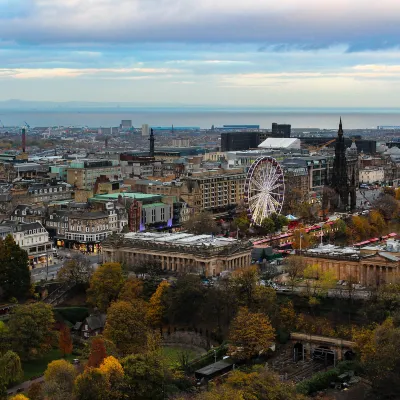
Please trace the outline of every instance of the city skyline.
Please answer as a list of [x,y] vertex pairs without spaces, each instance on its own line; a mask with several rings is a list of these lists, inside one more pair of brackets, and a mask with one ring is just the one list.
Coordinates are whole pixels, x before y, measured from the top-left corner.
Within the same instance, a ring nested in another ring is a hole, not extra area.
[[156,105],[206,105],[286,107],[395,107],[399,102],[400,72],[399,29],[396,18],[400,11],[400,5],[392,0],[367,5],[359,0],[342,0],[323,4],[314,0],[303,1],[300,6],[296,0],[286,0],[279,3],[251,0],[246,3],[221,1],[215,4],[208,0],[194,4],[188,1],[157,1],[105,0],[94,3],[89,0],[16,0],[12,2],[0,0],[0,82],[1,88],[0,101],[16,98],[31,101],[141,102]]

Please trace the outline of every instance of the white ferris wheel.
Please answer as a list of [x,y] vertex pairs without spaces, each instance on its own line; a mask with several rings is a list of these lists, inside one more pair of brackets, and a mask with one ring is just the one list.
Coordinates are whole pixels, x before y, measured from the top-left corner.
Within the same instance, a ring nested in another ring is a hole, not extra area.
[[284,194],[285,188],[283,171],[279,163],[272,157],[265,156],[257,159],[251,166],[246,177],[245,190],[245,201],[253,224],[260,225],[264,219],[274,213],[280,214],[284,201]]

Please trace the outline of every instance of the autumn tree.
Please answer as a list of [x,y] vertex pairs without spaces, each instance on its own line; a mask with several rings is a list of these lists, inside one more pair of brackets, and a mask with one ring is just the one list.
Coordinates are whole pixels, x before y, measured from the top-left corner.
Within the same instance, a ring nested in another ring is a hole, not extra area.
[[55,360],[48,364],[47,368],[44,374],[44,392],[47,399],[52,400],[60,400],[58,399],[66,400],[71,398],[71,394],[73,390],[74,386],[74,382],[77,372],[75,368],[72,364],[65,360]]
[[155,328],[162,325],[162,322],[166,307],[166,298],[167,292],[170,286],[167,281],[162,281],[159,285],[154,293],[151,297],[149,302],[149,306],[147,310],[147,319],[148,323],[151,327]]
[[123,301],[136,301],[142,297],[143,291],[143,281],[139,279],[135,278],[130,278],[125,281],[124,285],[123,285],[118,297],[118,300]]
[[105,348],[105,352],[107,356],[111,356],[118,357],[118,351],[114,343],[110,340],[106,338],[102,335],[96,335],[98,336],[94,336],[90,337],[86,342],[85,340],[85,346],[82,352],[82,358],[87,359],[89,359],[93,346],[93,341],[100,340],[102,341]]
[[305,229],[303,228],[299,228],[301,229],[296,229],[293,234],[293,238],[292,247],[295,249],[303,250],[308,248],[312,246],[315,242],[315,240],[310,234],[306,233]]
[[34,304],[19,305],[13,309],[8,323],[8,327],[10,334],[14,339],[14,343],[13,347],[18,354],[23,358],[33,358],[40,355],[41,356],[52,348],[56,338],[53,326],[55,322],[51,306],[43,303],[32,303]]
[[41,382],[33,382],[30,386],[27,392],[27,397],[28,395],[29,400],[44,400],[44,391],[43,386]]
[[234,371],[227,377],[225,385],[243,394],[243,400],[250,400],[255,399],[260,400],[307,400],[303,395],[297,393],[295,385],[290,383],[282,382],[277,375],[270,371],[260,368],[255,368],[254,370],[248,373],[236,370]]
[[88,296],[88,302],[97,307],[99,310],[104,311],[110,306],[111,302],[117,300],[119,293],[125,282],[122,269],[121,264],[117,263],[105,263],[98,268],[92,276],[90,280],[90,286],[87,292]]
[[21,298],[28,295],[31,287],[31,279],[28,264],[28,257],[27,252],[21,249],[16,243],[11,235],[9,235],[4,239],[0,239],[0,295],[2,298],[7,300],[11,297]]
[[333,272],[329,270],[327,271],[321,271],[317,265],[308,265],[304,270],[303,275],[305,279],[304,283],[306,291],[305,292],[311,301],[310,305],[313,305],[313,299],[327,295],[329,290],[335,286],[337,281]]
[[91,349],[87,365],[87,368],[96,368],[100,366],[103,361],[107,356],[106,350],[103,339],[99,338],[94,338],[91,342]]
[[77,400],[110,400],[110,386],[106,375],[98,368],[88,368],[82,374],[77,377],[75,384],[75,388],[74,392]]
[[201,212],[193,214],[189,219],[183,223],[183,228],[187,231],[191,233],[199,235],[206,234],[215,234],[219,232],[219,229],[211,213],[205,211],[201,211]]
[[400,394],[400,386],[398,381],[398,377],[400,372],[400,358],[398,350],[400,347],[400,328],[394,326],[393,319],[389,318],[383,322],[383,324],[371,328],[365,327],[355,329],[353,333],[353,340],[356,342],[362,365],[369,378],[372,383],[372,393],[375,399],[392,399],[399,398]]
[[61,269],[58,271],[57,276],[58,279],[64,282],[72,282],[76,284],[88,284],[90,280],[93,270],[90,259],[81,254],[76,254],[70,259],[65,261]]
[[140,307],[141,303],[134,304],[131,302],[119,301],[113,303],[108,310],[106,324],[104,332],[104,336],[113,342],[121,353],[125,355],[127,354],[141,352],[146,348],[147,340],[148,327],[146,323],[146,309]]
[[297,317],[292,301],[288,301],[285,303],[280,305],[279,310],[279,327],[284,330],[288,332],[291,332],[296,325]]
[[122,379],[124,375],[124,371],[122,366],[118,360],[114,357],[110,356],[105,358],[100,366],[100,371],[106,375],[108,380],[111,381],[117,381]]
[[372,231],[374,236],[376,235],[378,236],[382,235],[386,227],[386,223],[382,215],[379,211],[375,210],[371,210],[369,214],[369,223],[370,223],[372,227]]
[[71,354],[73,349],[73,344],[71,335],[70,330],[67,325],[63,324],[60,330],[59,337],[59,347],[62,355],[64,358],[67,354]]
[[252,313],[245,307],[241,307],[230,328],[228,354],[238,359],[249,359],[267,351],[274,341],[275,336],[275,332],[268,317],[261,313]]
[[99,368],[100,372],[105,376],[108,383],[109,388],[110,398],[118,399],[122,398],[121,387],[123,381],[124,375],[124,371],[122,366],[120,362],[113,356],[108,356],[110,357],[105,358]]
[[18,394],[10,398],[10,400],[31,400],[28,398],[23,394]]

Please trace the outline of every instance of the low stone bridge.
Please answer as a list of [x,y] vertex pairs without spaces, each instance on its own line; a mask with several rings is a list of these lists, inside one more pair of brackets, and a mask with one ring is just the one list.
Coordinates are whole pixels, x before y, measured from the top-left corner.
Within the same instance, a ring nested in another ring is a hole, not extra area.
[[334,338],[302,333],[291,333],[290,338],[293,348],[293,357],[294,361],[297,361],[311,359],[323,361],[326,364],[331,364],[336,365],[337,362],[343,360],[352,360],[355,356],[355,349],[356,345],[355,342],[338,338]]

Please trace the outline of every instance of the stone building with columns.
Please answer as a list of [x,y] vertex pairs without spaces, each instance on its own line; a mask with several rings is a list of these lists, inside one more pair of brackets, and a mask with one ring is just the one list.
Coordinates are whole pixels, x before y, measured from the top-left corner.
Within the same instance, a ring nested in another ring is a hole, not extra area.
[[118,262],[130,266],[141,264],[158,263],[163,270],[181,273],[195,273],[207,276],[215,276],[224,271],[230,271],[250,265],[252,245],[250,242],[208,235],[195,235],[187,233],[168,233],[132,232],[125,234],[113,235],[107,238],[102,244],[104,262]]
[[353,283],[358,282],[364,286],[378,286],[382,284],[394,283],[399,281],[400,277],[400,253],[396,252],[382,251],[360,250],[352,248],[342,248],[330,245],[308,250],[301,253],[305,260],[306,265],[313,265],[318,267],[318,271],[324,272],[329,271],[333,272],[337,280],[351,280]]

